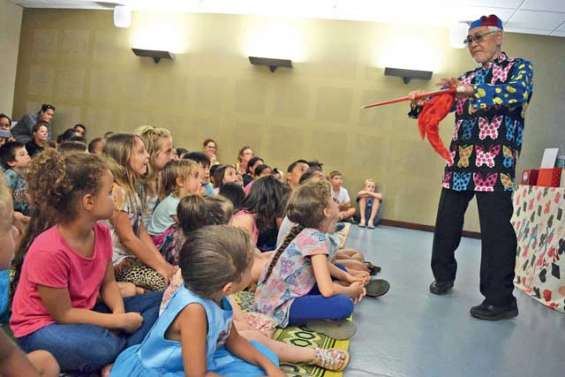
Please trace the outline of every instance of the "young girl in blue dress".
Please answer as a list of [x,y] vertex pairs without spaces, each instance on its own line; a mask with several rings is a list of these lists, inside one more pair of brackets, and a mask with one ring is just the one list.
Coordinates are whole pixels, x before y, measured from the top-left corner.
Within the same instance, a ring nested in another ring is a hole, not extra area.
[[204,227],[192,233],[181,250],[180,264],[185,286],[176,291],[143,343],[129,348],[119,356],[113,367],[111,376],[204,376],[208,377],[217,376],[235,377],[272,376],[283,377],[284,373],[278,368],[278,360],[272,351],[257,342],[249,342],[240,336],[232,323],[232,311],[227,296],[241,290],[250,283],[253,252],[247,233],[232,226],[218,225]]

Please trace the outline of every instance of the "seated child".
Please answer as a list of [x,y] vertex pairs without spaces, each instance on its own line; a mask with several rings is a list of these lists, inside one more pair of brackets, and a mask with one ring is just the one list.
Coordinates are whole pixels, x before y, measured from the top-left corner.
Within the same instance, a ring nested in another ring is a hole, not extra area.
[[247,165],[246,172],[242,177],[243,181],[243,186],[244,188],[248,185],[253,181],[255,177],[254,174],[255,168],[259,166],[260,165],[264,164],[264,160],[260,157],[259,156],[255,156],[249,160]]
[[359,221],[358,226],[363,227],[374,228],[380,221],[382,214],[382,205],[383,195],[377,192],[377,188],[374,180],[370,179],[366,179],[363,190],[359,191],[357,195],[357,200],[359,204]]
[[86,153],[87,151],[87,145],[84,143],[77,141],[66,141],[58,145],[57,149],[60,153],[64,154],[81,153]]
[[182,249],[180,263],[184,285],[176,290],[168,304],[143,343],[129,348],[120,355],[112,368],[111,376],[144,376],[205,376],[219,375],[227,377],[286,376],[278,367],[278,360],[271,350],[256,342],[249,342],[240,336],[235,326],[232,326],[232,308],[226,297],[241,290],[248,284],[253,253],[249,238],[244,231],[228,226],[208,226],[193,232]]
[[14,210],[28,217],[30,212],[28,199],[26,194],[27,186],[25,176],[30,164],[31,160],[24,145],[18,142],[8,142],[0,147],[0,160],[4,169],[4,175],[5,181],[12,194]]
[[[188,234],[193,231],[205,225],[214,225],[227,224],[231,218],[233,213],[233,207],[228,200],[220,196],[212,196],[188,195],[182,199],[177,207],[176,215],[178,223],[174,227],[175,230],[173,243],[165,256],[173,264],[178,265],[180,252]],[[174,275],[179,277],[180,270]]]
[[[330,183],[324,181],[308,182],[296,188],[288,202],[287,213],[289,220],[297,224],[286,237],[282,245],[277,248],[271,261],[266,267],[259,281],[256,292],[256,310],[273,317],[282,328],[291,325],[303,325],[312,320],[343,320],[350,316],[353,310],[353,303],[361,301],[365,294],[364,281],[358,279],[328,262],[329,242],[327,233],[334,233],[339,213],[338,204],[332,199]],[[331,278],[339,279],[344,285],[334,283]]]
[[171,161],[166,165],[162,175],[164,199],[158,204],[153,213],[149,222],[147,231],[154,239],[176,223],[175,218],[178,204],[183,197],[193,194],[198,194],[201,192],[202,174],[202,169],[196,162],[189,160],[182,160],[180,161]]
[[202,194],[210,196],[215,195],[212,183],[210,181],[210,169],[211,163],[209,157],[205,153],[199,152],[191,152],[184,155],[183,158],[184,159],[195,161],[197,163],[201,166],[203,170],[202,181]]
[[300,179],[304,173],[308,170],[309,166],[307,161],[303,159],[300,159],[295,161],[288,166],[287,171],[286,180],[292,191],[299,186]]
[[32,139],[25,144],[26,149],[29,155],[29,156],[33,157],[46,149],[50,147],[49,140],[49,133],[47,123],[40,121],[32,127]]
[[[250,341],[255,340],[273,350],[281,361],[296,363],[311,363],[326,369],[335,370],[342,370],[348,365],[349,355],[346,351],[335,349],[323,349],[312,347],[302,347],[289,344],[272,339],[276,325],[272,318],[256,312],[244,313],[235,301],[230,299],[233,309],[233,316],[234,324],[242,336]],[[178,216],[183,235],[183,240],[196,230],[208,225],[223,225],[229,222],[233,213],[233,207],[229,201],[220,196],[208,197],[193,196],[184,198],[179,205]],[[184,284],[180,270],[172,278],[171,283],[163,295],[160,311],[161,314],[174,292]]]
[[289,190],[288,186],[282,183],[272,176],[260,177],[254,182],[250,192],[241,204],[241,208],[234,216],[232,224],[246,230],[251,237],[252,241],[260,251],[270,251],[274,250],[278,233],[278,227],[284,216],[284,211],[289,195]]
[[220,190],[224,185],[229,184],[237,184],[241,185],[242,183],[235,167],[231,165],[216,165],[214,172],[210,174],[213,174],[214,192],[216,194],[218,194]]
[[134,134],[138,135],[142,140],[146,150],[149,155],[149,161],[147,165],[147,171],[142,178],[143,192],[141,198],[144,204],[143,221],[144,226],[147,228],[152,215],[160,199],[163,199],[161,191],[162,183],[161,174],[167,163],[173,159],[173,140],[169,129],[156,127],[149,125],[144,125],[135,129]]
[[355,213],[355,209],[352,205],[350,197],[347,190],[343,186],[343,175],[339,171],[335,170],[329,173],[329,180],[331,184],[332,188],[332,197],[337,203],[339,207],[339,220],[351,220]]
[[[24,376],[37,377],[41,376],[52,377],[59,377],[59,367],[55,359],[49,352],[41,350],[32,352],[26,356],[14,343],[3,330],[0,330],[0,375],[10,377]],[[0,244],[2,247],[0,250],[0,272],[3,278],[9,279],[7,271],[11,264],[16,246],[16,235],[18,231],[13,224],[13,202],[9,191],[2,181],[0,181]],[[8,306],[8,281],[1,285],[3,289],[0,293],[0,312],[5,309],[3,306]]]
[[53,149],[43,153],[32,162],[29,184],[30,198],[40,213],[46,212],[51,214],[54,225],[34,238],[21,264],[15,266],[20,276],[13,302],[10,326],[20,346],[27,352],[46,350],[53,354],[63,372],[94,373],[111,363],[123,348],[141,342],[157,316],[161,294],[152,293],[123,300],[115,280],[112,262],[112,242],[109,230],[101,221],[110,218],[113,212],[113,203],[110,195],[113,183],[113,176],[105,163],[99,157],[85,153],[63,156]]
[[88,152],[92,154],[96,154],[97,155],[102,156],[103,152],[103,149],[105,142],[104,138],[98,137],[90,141],[88,145]]
[[141,186],[141,177],[147,172],[149,157],[142,140],[139,136],[131,134],[114,134],[108,138],[104,147],[104,154],[108,159],[108,163],[113,174],[115,180],[112,190],[112,195],[114,202],[114,212],[108,223],[112,232],[113,250],[113,262],[117,281],[122,282],[128,282],[142,288],[157,291],[163,291],[166,287],[170,278],[176,271],[176,267],[167,262],[156,247],[146,230],[142,220],[144,206],[141,199],[145,195],[139,195],[136,189]]

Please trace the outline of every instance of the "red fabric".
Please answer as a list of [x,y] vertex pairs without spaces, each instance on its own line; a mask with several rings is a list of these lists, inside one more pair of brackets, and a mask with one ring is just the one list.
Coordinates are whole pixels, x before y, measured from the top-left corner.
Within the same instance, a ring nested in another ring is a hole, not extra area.
[[418,124],[421,137],[424,138],[427,134],[427,138],[430,144],[439,155],[451,165],[453,162],[453,158],[443,143],[439,135],[439,124],[448,114],[451,110],[454,100],[454,95],[451,93],[445,93],[433,96],[430,100],[425,103],[418,119]]
[[87,258],[78,254],[70,248],[62,237],[57,226],[52,227],[39,235],[33,242],[25,258],[21,275],[13,301],[10,325],[15,337],[22,337],[55,322],[49,314],[40,297],[37,289],[38,285],[54,288],[67,288],[72,307],[76,308],[91,309],[95,306],[106,271],[112,257],[112,242],[110,232],[106,225],[98,224],[95,227],[95,244],[92,256]]
[[481,26],[491,26],[500,27],[500,23],[501,21],[499,19],[496,15],[491,15],[487,16],[482,16],[481,19]]

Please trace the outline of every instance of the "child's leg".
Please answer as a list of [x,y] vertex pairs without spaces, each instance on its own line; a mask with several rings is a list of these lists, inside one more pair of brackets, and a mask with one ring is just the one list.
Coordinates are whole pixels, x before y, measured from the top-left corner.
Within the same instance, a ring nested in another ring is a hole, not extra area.
[[143,322],[141,326],[138,330],[127,337],[127,347],[141,343],[157,319],[159,314],[159,307],[162,297],[162,293],[154,292],[150,292],[145,294],[124,299],[125,312],[137,312],[141,314],[143,318]]
[[274,340],[265,336],[256,330],[243,330],[238,332],[245,338],[250,341],[254,340],[264,345],[273,351],[278,356],[281,361],[300,363],[298,362],[310,363],[314,360],[315,354],[315,349],[310,347],[301,347]]
[[364,198],[360,198],[359,203],[360,219],[359,224],[360,226],[364,226],[366,224],[365,219],[366,221],[366,213],[365,213],[367,198],[363,197]]
[[52,354],[48,352],[43,350],[41,350],[32,352],[27,355],[28,358],[32,364],[39,372],[41,376],[46,377],[58,377],[60,373],[59,365],[56,360]]
[[381,221],[383,216],[384,202],[383,200],[379,200],[378,202],[379,208],[377,212],[376,211],[376,216],[374,222],[375,226],[379,224]]
[[52,324],[38,330],[31,334],[18,339],[18,343],[24,351],[29,352],[44,350],[50,352],[56,359],[62,371],[85,373],[97,372],[106,365],[112,363],[125,346],[126,342],[125,338],[107,329],[93,325],[71,324],[66,325]]
[[365,259],[361,252],[357,250],[349,248],[343,248],[345,249],[341,249],[336,252],[336,258],[341,259],[350,259],[357,260],[361,262],[365,262]]
[[376,199],[374,199],[373,202],[370,215],[368,222],[371,226],[374,226],[375,218],[377,214],[380,207],[380,201]]
[[[270,338],[264,335],[260,332],[256,330],[238,330],[240,335],[250,341],[257,341],[273,351],[277,356],[281,362],[314,364],[323,367],[334,366],[333,370],[341,370],[347,365],[348,357],[346,352],[334,349],[328,349],[322,350],[311,347],[303,347],[278,341]],[[318,352],[319,356],[317,360],[316,356]]]
[[336,259],[335,262],[344,265],[348,270],[352,270],[368,272],[370,270],[369,269],[365,263],[356,260],[348,259]]
[[345,319],[351,315],[353,310],[353,301],[348,297],[344,295],[337,295],[327,298],[320,295],[307,295],[295,299],[290,308],[289,325],[304,325],[306,322],[314,320],[341,320]]
[[[216,368],[209,368],[208,372],[213,372],[215,377],[217,375],[228,377],[265,377],[265,372],[263,369],[256,365],[244,360],[230,352],[230,350],[226,347],[219,347],[212,357],[220,362],[215,362]],[[274,352],[259,342],[251,341],[250,344],[261,354],[272,362],[275,366],[279,367],[279,362],[278,358]]]

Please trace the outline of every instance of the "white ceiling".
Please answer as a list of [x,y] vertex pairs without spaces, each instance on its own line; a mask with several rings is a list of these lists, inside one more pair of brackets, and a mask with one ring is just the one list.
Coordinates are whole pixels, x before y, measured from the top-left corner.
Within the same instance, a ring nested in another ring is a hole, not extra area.
[[565,37],[565,0],[282,0],[117,0],[10,0],[24,7],[37,8],[106,9],[117,3],[131,6],[135,10],[172,10],[199,13],[250,14],[248,15],[298,17],[403,23],[442,26],[447,26],[458,21],[466,21],[475,19],[482,15],[496,14],[505,22],[505,31]]

